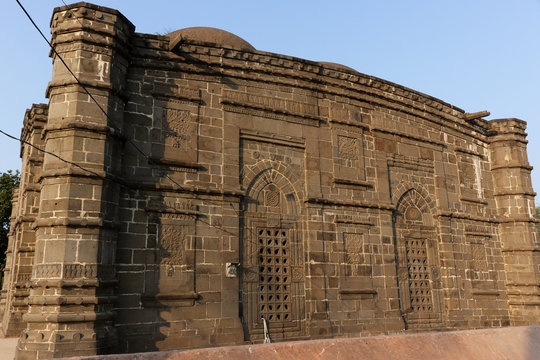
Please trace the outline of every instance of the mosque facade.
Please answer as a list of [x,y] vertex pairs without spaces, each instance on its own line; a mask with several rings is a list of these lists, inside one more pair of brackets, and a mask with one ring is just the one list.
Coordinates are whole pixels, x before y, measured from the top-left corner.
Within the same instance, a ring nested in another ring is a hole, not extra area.
[[47,89],[48,104],[36,104],[24,115],[21,185],[14,194],[12,223],[2,292],[3,334],[18,337],[17,358],[26,359],[163,350],[258,343],[269,337],[274,341],[345,337],[407,332],[527,325],[540,323],[540,255],[524,120],[511,118],[486,121],[487,111],[470,113],[425,94],[333,63],[316,62],[257,50],[248,42],[226,31],[209,28],[187,28],[164,35],[141,34],[119,11],[83,2],[55,9],[51,20],[53,73]]

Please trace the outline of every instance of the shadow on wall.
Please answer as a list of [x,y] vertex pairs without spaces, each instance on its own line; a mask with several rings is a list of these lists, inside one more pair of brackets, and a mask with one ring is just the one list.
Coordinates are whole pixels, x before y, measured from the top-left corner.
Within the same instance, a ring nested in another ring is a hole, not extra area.
[[[216,345],[216,333],[218,326],[214,319],[219,318],[221,295],[219,291],[222,268],[218,257],[210,266],[202,250],[210,246],[216,254],[220,250],[222,234],[218,225],[210,228],[210,214],[221,214],[222,206],[219,201],[202,199],[191,190],[193,186],[209,186],[203,182],[199,182],[199,174],[209,170],[199,165],[199,142],[200,106],[204,104],[199,90],[179,89],[174,85],[159,83],[157,79],[143,77],[138,73],[128,72],[127,83],[151,84],[155,91],[159,86],[159,93],[177,94],[181,91],[195,91],[197,95],[188,99],[160,96],[150,91],[144,101],[152,110],[149,116],[130,110],[129,99],[124,114],[124,133],[141,148],[150,150],[148,162],[130,143],[125,143],[121,177],[128,180],[130,188],[122,188],[120,196],[119,218],[122,227],[119,234],[116,259],[116,266],[119,283],[117,290],[117,317],[115,325],[118,330],[120,352],[136,352],[190,348]],[[237,87],[231,80],[220,77],[215,81],[220,81],[231,87]],[[212,73],[207,65],[198,65]],[[200,228],[204,233],[199,236]]]

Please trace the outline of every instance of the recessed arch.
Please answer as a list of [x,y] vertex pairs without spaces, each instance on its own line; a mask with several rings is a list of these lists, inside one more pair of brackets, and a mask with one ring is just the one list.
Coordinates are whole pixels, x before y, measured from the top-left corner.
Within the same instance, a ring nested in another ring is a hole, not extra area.
[[405,181],[400,183],[392,193],[392,203],[396,205],[397,210],[399,206],[406,197],[407,193],[413,191],[424,200],[429,208],[431,213],[434,214],[436,213],[436,205],[433,200],[428,191],[422,184],[414,182],[409,182]]
[[[248,185],[246,189],[245,208],[248,212],[259,212],[259,206],[270,206],[275,205],[268,202],[272,192],[277,193],[274,196],[274,203],[278,203],[282,214],[293,215],[297,215],[301,208],[299,206],[299,197],[297,192],[292,183],[287,176],[273,167],[270,166],[263,169],[249,179]],[[276,195],[278,197],[276,202],[275,200]]]
[[304,282],[304,255],[303,248],[301,214],[303,207],[299,206],[300,197],[291,178],[290,172],[286,166],[269,162],[259,162],[245,172],[244,180],[246,195],[243,200],[242,215],[242,261],[243,265],[242,280],[243,319],[246,338],[253,340],[263,339],[264,320],[266,321],[276,339],[294,338],[304,334],[305,305]]
[[410,223],[415,222],[419,225],[426,227],[433,227],[435,222],[434,217],[435,207],[426,191],[421,187],[417,188],[410,188],[402,192],[397,201],[396,208],[396,214],[395,214],[397,222],[403,222]]
[[393,219],[393,226],[395,230],[396,262],[399,286],[400,305],[404,320],[407,328],[430,328],[435,329],[441,327],[442,319],[439,290],[440,288],[440,273],[437,246],[436,218],[434,216],[434,205],[426,189],[420,186],[406,188],[411,184],[401,184],[394,199],[396,204]]

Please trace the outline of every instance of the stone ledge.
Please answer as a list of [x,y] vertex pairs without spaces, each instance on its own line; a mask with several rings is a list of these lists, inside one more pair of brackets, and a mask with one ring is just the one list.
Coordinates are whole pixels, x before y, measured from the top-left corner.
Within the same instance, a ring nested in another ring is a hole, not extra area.
[[44,128],[44,135],[48,132],[70,130],[84,130],[101,134],[106,135],[110,135],[118,138],[123,141],[127,141],[127,139],[117,128],[111,127],[107,125],[103,125],[92,123],[87,123],[80,121],[70,121],[65,119],[62,121],[55,121],[54,124],[47,124]]
[[536,246],[528,246],[530,247],[511,248],[502,248],[501,250],[503,253],[508,252],[540,252],[540,247]]
[[176,306],[181,307],[190,306],[194,306],[196,301],[200,298],[199,294],[195,292],[187,292],[185,293],[159,294],[152,296],[142,296],[142,302],[144,307],[174,307]]
[[110,320],[114,318],[116,314],[110,310],[106,312],[100,312],[102,313],[94,312],[66,313],[46,313],[34,314],[28,313],[23,315],[24,320],[30,323],[47,323],[51,322],[60,323],[79,322],[96,321],[103,321]]
[[533,169],[533,167],[529,165],[528,165],[516,163],[512,164],[508,164],[504,165],[494,166],[491,167],[491,171],[502,169],[509,169],[514,168],[527,170],[532,171]]
[[383,210],[394,211],[395,207],[389,204],[388,205],[382,204],[362,202],[346,200],[339,200],[311,197],[304,201],[307,205],[308,204],[329,205],[351,207],[368,208],[373,208]]
[[373,184],[370,183],[366,181],[356,180],[352,180],[340,178],[334,178],[334,183],[337,184],[353,186],[362,187],[370,189],[373,188]]
[[460,200],[466,202],[474,203],[482,205],[488,205],[488,202],[484,200],[476,198],[471,198],[462,196],[461,195]]
[[191,169],[200,170],[204,167],[200,164],[195,162],[184,161],[176,159],[167,159],[154,157],[150,157],[149,160],[154,163],[158,165],[172,166],[177,167]]
[[513,301],[509,301],[509,305],[518,306],[540,306],[540,300],[527,300],[519,301],[511,300]]
[[471,292],[472,295],[491,296],[499,296],[500,294],[498,290],[494,290],[476,289],[472,289]]
[[494,143],[501,142],[518,142],[524,144],[528,144],[528,140],[526,140],[522,134],[510,133],[498,133],[496,134],[492,134],[491,137],[488,137],[488,142],[492,144]]
[[355,122],[347,120],[343,120],[335,118],[329,118],[329,121],[332,125],[332,123],[344,125],[361,128],[367,130],[371,130],[371,129],[370,125],[363,122]]
[[110,304],[115,302],[118,297],[116,296],[79,296],[57,295],[51,296],[34,296],[27,299],[26,303],[30,305],[70,305],[93,304]]
[[497,222],[502,223],[540,223],[540,219],[532,217],[518,217],[514,218],[509,218],[501,219]]
[[484,217],[460,213],[456,213],[451,211],[439,211],[437,214],[438,217],[443,217],[454,218],[459,219],[472,220],[491,223],[499,223],[500,221],[496,219],[489,217]]
[[464,148],[457,147],[456,146],[455,151],[458,152],[471,155],[476,156],[483,160],[485,160],[486,157],[485,156],[474,151],[469,150]]
[[198,195],[219,196],[241,197],[245,196],[245,191],[238,189],[225,189],[213,188],[189,185],[181,184],[183,185],[157,183],[153,182],[137,181],[126,182],[127,186],[133,189],[136,189],[161,192],[166,191],[182,193],[193,193]]
[[370,226],[374,226],[373,222],[369,220],[363,220],[350,218],[350,217],[335,215],[334,218],[334,223],[339,224],[350,224],[359,225]]
[[303,138],[294,137],[290,136],[285,137],[283,136],[278,136],[274,134],[261,133],[261,132],[252,130],[242,129],[240,133],[240,139],[250,140],[269,143],[279,145],[302,149],[305,149],[305,142]]
[[90,288],[101,287],[114,286],[118,284],[118,279],[72,279],[68,280],[56,279],[35,279],[30,281],[29,288],[47,287],[70,288],[74,287],[81,288]]
[[414,141],[418,141],[431,144],[433,145],[440,146],[443,148],[446,148],[446,143],[439,141],[423,137],[405,133],[396,130],[388,129],[384,129],[376,127],[372,127],[371,130],[375,132],[378,132],[393,135],[400,137],[409,139]]
[[374,296],[373,297],[377,295],[377,291],[374,289],[364,288],[366,289],[354,289],[340,290],[339,292],[342,298],[350,299],[362,297],[365,295],[370,296]]
[[41,218],[36,220],[33,225],[31,229],[36,229],[42,227],[55,227],[59,226],[68,227],[82,227],[86,228],[91,227],[104,227],[114,229],[119,229],[121,225],[114,221],[107,220],[100,218],[92,218],[70,217],[63,217],[59,218],[46,218],[48,219]]
[[520,191],[522,192],[516,191],[494,191],[493,195],[496,196],[533,196],[533,197],[537,195],[537,193],[533,191]]
[[465,231],[465,236],[476,237],[488,237],[490,238],[494,236],[491,234],[481,232]]

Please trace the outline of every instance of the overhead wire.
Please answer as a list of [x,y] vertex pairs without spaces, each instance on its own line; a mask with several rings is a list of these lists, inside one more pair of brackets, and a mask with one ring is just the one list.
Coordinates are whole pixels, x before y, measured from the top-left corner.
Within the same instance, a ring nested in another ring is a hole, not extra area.
[[92,170],[86,168],[72,161],[65,159],[58,155],[52,152],[42,149],[35,145],[27,141],[12,135],[0,129],[0,133],[14,140],[16,140],[20,142],[21,143],[28,145],[37,150],[44,153],[52,156],[66,163],[74,166],[97,177],[104,179],[106,178]]
[[[56,50],[51,41],[48,40],[19,0],[15,0],[44,40],[46,41],[55,57],[58,58],[78,84],[104,115],[108,121],[111,129],[118,134],[122,134],[121,130],[116,128],[115,123],[116,123],[99,103],[94,96],[80,80],[72,70],[60,54]],[[228,235],[241,238],[240,232],[246,230],[252,236],[249,238],[242,236],[243,242],[252,244],[255,250],[249,254],[245,254],[239,253],[242,257],[241,261],[250,259],[255,253],[261,250],[257,241],[258,236],[255,233],[255,229],[250,228],[243,226],[243,229],[238,229],[238,233],[232,232],[212,223],[211,219],[206,221],[199,217],[198,221],[216,229]],[[0,130],[1,133],[13,139],[30,146],[42,152],[50,155],[62,161],[100,178],[116,182],[130,190],[135,190],[123,182],[119,182],[118,179],[105,177],[74,162],[65,159],[54,153],[40,148],[23,139],[18,138]],[[216,206],[223,206],[228,203],[228,204],[238,216],[239,225],[241,226],[241,214],[235,207],[232,202],[222,198],[222,202],[217,202],[210,199],[202,198],[180,184],[166,173],[162,174],[170,181],[177,186],[180,191],[191,193],[194,197],[203,202]],[[130,144],[135,150],[145,158],[148,164],[152,167],[159,165],[147,154],[130,138],[126,138],[126,143]],[[237,203],[241,208],[241,200]],[[62,0],[61,0],[66,7],[68,5]],[[80,24],[82,24],[79,19],[75,17]],[[137,190],[135,194],[140,194]],[[93,38],[90,33],[90,38]],[[243,270],[248,272],[248,269]]]
[[[64,59],[55,49],[51,41],[49,41],[28,12],[19,0],[15,0],[35,28],[48,45],[53,53],[58,58],[78,84],[96,105],[109,121],[109,124],[116,133],[121,134],[121,131],[114,126],[115,122],[103,108],[71,69]],[[129,188],[124,182],[120,182],[105,177],[78,164],[62,158],[56,154],[49,152],[21,139],[2,131],[4,135],[29,145],[38,150],[53,156],[64,162],[71,164],[93,175],[103,179],[107,179]],[[165,173],[164,176],[180,189],[179,191],[191,193],[199,200],[215,206],[222,206],[226,203],[231,207],[236,214],[240,217],[240,213],[234,206],[232,202],[224,200],[220,203],[207,198],[203,198],[189,190]],[[148,155],[131,139],[127,138],[126,142],[130,144],[134,149],[144,157],[150,166],[157,166],[156,162]],[[208,225],[231,235],[238,236],[230,232],[217,225],[200,220]],[[256,241],[244,239],[246,241],[251,242],[256,245]],[[253,229],[248,229],[249,232],[253,234]],[[61,0],[63,4],[67,6],[65,2]]]
[[[47,43],[55,55],[61,62],[79,85],[96,105],[109,121],[109,125],[116,123],[103,108],[96,99],[90,92],[84,84],[83,84],[65,61],[61,55],[57,52],[52,43],[48,40],[27,11],[20,2],[19,0],[15,0],[19,5],[31,22],[36,29]],[[131,139],[127,138],[126,141],[128,143],[144,157],[150,165],[156,165],[156,162],[147,154]],[[170,177],[167,173],[165,177],[180,188],[180,190],[186,192],[190,191]],[[121,130],[113,126],[113,130],[119,134],[121,133]],[[206,199],[206,201],[215,205],[223,205],[211,201]],[[62,1],[64,4],[66,3]]]

